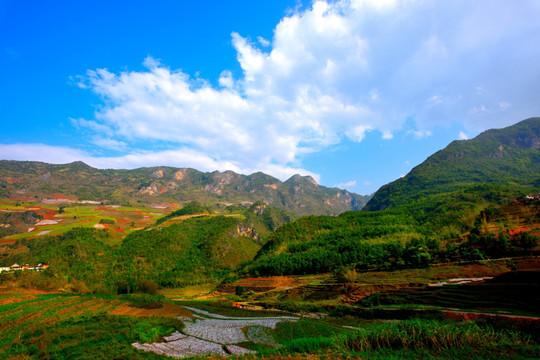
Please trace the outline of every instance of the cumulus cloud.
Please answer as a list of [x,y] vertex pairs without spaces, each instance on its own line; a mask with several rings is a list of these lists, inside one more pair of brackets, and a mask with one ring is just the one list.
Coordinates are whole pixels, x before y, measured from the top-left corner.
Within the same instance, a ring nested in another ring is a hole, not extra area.
[[[96,111],[94,119],[72,120],[77,125],[94,131],[94,141],[110,148],[123,149],[127,154],[109,161],[148,165],[137,158],[153,163],[153,159],[162,156],[160,163],[167,161],[184,166],[197,160],[200,167],[221,169],[225,166],[236,171],[264,170],[281,178],[294,172],[309,173],[300,166],[303,155],[340,142],[346,138],[360,143],[368,131],[377,131],[388,141],[411,118],[415,128],[409,131],[416,138],[430,137],[433,127],[459,120],[471,131],[506,125],[539,113],[540,104],[535,97],[539,90],[540,62],[529,61],[540,56],[540,46],[523,46],[536,43],[540,27],[536,17],[539,7],[533,2],[523,2],[518,5],[501,1],[464,1],[442,2],[344,0],[332,2],[317,1],[308,9],[291,12],[276,25],[271,41],[258,37],[256,43],[233,31],[231,40],[243,73],[235,79],[232,72],[226,69],[220,75],[217,88],[205,80],[195,79],[180,70],[171,69],[152,57],[145,58],[146,70],[115,73],[105,69],[89,70],[79,85],[101,96],[105,104]],[[147,141],[165,141],[177,150],[137,152],[128,151],[129,146]],[[525,76],[514,73],[518,68]]]

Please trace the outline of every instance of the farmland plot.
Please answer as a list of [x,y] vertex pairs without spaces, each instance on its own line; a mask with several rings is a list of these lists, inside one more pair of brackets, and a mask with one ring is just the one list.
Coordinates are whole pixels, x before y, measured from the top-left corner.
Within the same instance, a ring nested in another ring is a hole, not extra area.
[[206,317],[198,317],[191,322],[185,321],[185,327],[182,333],[176,332],[164,338],[165,342],[145,344],[134,343],[133,346],[140,350],[149,351],[168,356],[179,358],[188,356],[216,354],[222,355],[233,354],[244,354],[252,351],[235,344],[251,341],[255,343],[277,345],[265,329],[275,329],[277,323],[285,321],[295,322],[298,318],[289,316],[256,318],[242,317],[233,317],[220,315],[190,307],[185,307],[190,310]]

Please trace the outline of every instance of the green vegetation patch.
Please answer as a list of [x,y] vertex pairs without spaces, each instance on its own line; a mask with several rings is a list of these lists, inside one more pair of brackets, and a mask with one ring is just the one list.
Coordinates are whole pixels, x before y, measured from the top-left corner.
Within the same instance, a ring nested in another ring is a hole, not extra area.
[[16,356],[27,356],[32,359],[105,359],[120,358],[141,359],[159,359],[164,358],[153,353],[142,353],[130,345],[135,342],[141,343],[158,341],[162,336],[168,335],[180,328],[181,323],[177,320],[168,318],[141,318],[101,315],[74,318],[56,323],[52,325],[46,325],[37,330],[23,333],[0,357],[6,359]]
[[301,319],[294,322],[281,322],[277,324],[276,329],[272,332],[276,340],[281,343],[286,343],[303,338],[329,338],[337,334],[346,334],[351,331],[338,326],[331,325],[322,321],[306,319]]
[[529,335],[519,331],[502,329],[496,330],[491,326],[487,324],[480,325],[474,322],[459,322],[415,319],[389,323],[377,324],[370,327],[358,330],[355,334],[342,337],[337,341],[347,350],[354,352],[369,352],[382,349],[426,351],[437,354],[439,352],[454,349],[474,349],[497,354],[501,352],[517,354],[527,356],[532,356],[540,350],[537,342]]

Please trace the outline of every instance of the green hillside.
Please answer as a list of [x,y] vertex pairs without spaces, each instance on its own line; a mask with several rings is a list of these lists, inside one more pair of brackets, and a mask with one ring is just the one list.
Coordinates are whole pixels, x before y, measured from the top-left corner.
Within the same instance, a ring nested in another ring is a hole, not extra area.
[[70,289],[80,292],[108,292],[113,291],[106,278],[110,267],[114,260],[113,248],[107,244],[110,236],[107,232],[93,229],[76,228],[64,234],[56,236],[44,236],[38,240],[34,239],[25,239],[9,244],[0,244],[0,263],[4,265],[10,265],[14,263],[35,265],[39,263],[50,263],[50,268],[40,273],[31,271],[17,272],[11,275],[20,278],[19,282],[26,287],[47,290],[55,290],[59,288]]
[[241,262],[252,259],[261,245],[256,238],[251,237],[247,227],[237,218],[221,217],[210,217],[193,218],[167,227],[138,232],[126,238],[118,252],[119,263],[117,267],[112,269],[112,276],[120,274],[128,281],[150,280],[164,287],[177,286],[182,286],[216,280],[237,267]]
[[255,276],[306,274],[330,272],[343,267],[355,267],[359,269],[408,267],[425,266],[432,260],[427,248],[437,251],[437,243],[420,233],[423,229],[413,217],[404,213],[388,212],[348,212],[337,217],[317,216],[305,217],[278,229],[260,251],[254,261],[244,268],[245,273]]
[[538,192],[540,188],[540,118],[530,118],[507,128],[488,130],[470,140],[454,141],[444,149],[434,154],[404,177],[381,187],[363,209],[372,211],[405,206],[429,213],[440,208],[442,204],[452,206],[460,202],[476,203],[487,202],[499,202],[527,194]]
[[[237,268],[241,263],[252,259],[274,229],[291,221],[291,217],[282,211],[257,202],[248,208],[237,209],[226,216],[209,215],[202,205],[193,202],[181,209],[157,220],[156,225],[128,234],[121,243],[111,240],[116,232],[104,229],[75,228],[58,236],[45,236],[8,243],[0,243],[0,265],[49,263],[51,268],[43,274],[25,272],[23,282],[46,289],[65,288],[85,292],[128,292],[152,284],[164,287],[170,287],[216,281]],[[16,213],[21,216],[27,213]]]

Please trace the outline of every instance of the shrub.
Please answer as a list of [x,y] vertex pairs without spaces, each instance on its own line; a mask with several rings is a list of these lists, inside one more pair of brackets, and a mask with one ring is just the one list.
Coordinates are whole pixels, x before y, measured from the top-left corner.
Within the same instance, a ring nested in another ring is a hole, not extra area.
[[140,295],[123,295],[122,298],[129,301],[134,307],[148,309],[154,309],[163,307],[163,303],[165,302],[165,297],[162,295],[156,295],[142,294]]
[[242,286],[236,286],[235,290],[235,294],[238,296],[242,296],[245,292],[245,288]]
[[70,283],[72,291],[77,293],[86,294],[90,292],[90,291],[85,283],[81,281],[77,280],[72,280],[72,282]]
[[151,280],[138,280],[137,283],[138,288],[141,292],[152,295],[156,295],[159,288],[158,284]]

